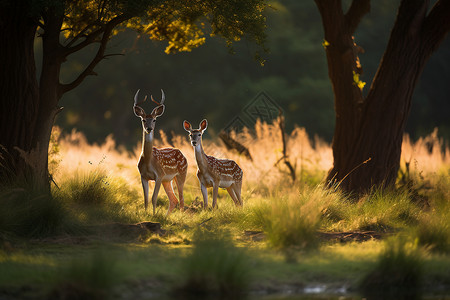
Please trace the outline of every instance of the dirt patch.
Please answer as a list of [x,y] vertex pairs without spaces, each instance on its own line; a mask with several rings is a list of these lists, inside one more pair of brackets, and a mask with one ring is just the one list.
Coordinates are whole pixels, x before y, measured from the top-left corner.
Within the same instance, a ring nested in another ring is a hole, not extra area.
[[[374,239],[377,240],[381,239],[387,234],[374,231],[348,231],[346,232],[317,232],[319,239],[323,241],[346,242],[362,242]],[[244,237],[255,242],[264,240],[266,237],[263,231],[254,231],[248,230],[244,232]]]
[[325,241],[348,242],[362,242],[374,239],[378,240],[382,239],[385,234],[386,233],[382,233],[373,231],[350,231],[346,232],[317,232],[320,239]]
[[134,239],[151,234],[149,233],[158,234],[159,236],[163,236],[166,234],[166,230],[162,229],[161,224],[156,222],[142,222],[134,224],[129,224],[119,223],[115,222],[117,223],[112,223],[97,225],[93,228],[96,232],[102,235],[106,235],[111,236]]

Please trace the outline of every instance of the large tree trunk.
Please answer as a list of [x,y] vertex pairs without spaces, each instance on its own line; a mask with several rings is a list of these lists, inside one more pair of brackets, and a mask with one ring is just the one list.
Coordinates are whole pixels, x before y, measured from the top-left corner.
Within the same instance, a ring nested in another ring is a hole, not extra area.
[[[130,18],[129,14],[120,14],[85,36],[80,32],[64,47],[60,42],[60,33],[64,18],[65,6],[64,2],[38,3],[25,0],[21,1],[8,1],[0,3],[0,39],[2,43],[0,50],[1,73],[0,91],[2,99],[0,109],[0,185],[16,182],[24,182],[49,192],[51,179],[48,170],[48,149],[52,128],[56,114],[61,110],[58,103],[63,94],[77,87],[87,76],[95,74],[93,71],[95,67],[105,56],[106,45],[116,26]],[[60,84],[59,79],[61,66],[66,57],[97,41],[99,45],[95,56],[85,69],[74,81],[68,84]],[[33,47],[38,24],[41,28],[43,47],[42,69],[38,86],[36,78],[36,71]]]
[[2,145],[0,161],[0,183],[25,183],[48,192],[50,191],[50,179],[48,171],[48,149],[51,132],[55,116],[59,110],[57,104],[61,94],[58,90],[59,86],[59,72],[62,61],[59,44],[59,34],[62,22],[62,16],[58,17],[54,13],[48,12],[49,17],[44,16],[46,24],[45,32],[42,37],[43,41],[43,60],[39,86],[37,82],[34,55],[34,43],[38,21],[33,15],[25,1],[11,1],[8,7],[2,9],[1,17],[0,40],[3,41],[0,52],[2,79],[0,83],[1,100],[0,121],[0,145]]
[[37,26],[35,21],[28,13],[27,5],[22,0],[12,3],[6,10],[3,6],[0,13],[0,41],[2,41],[0,48],[1,73],[0,88],[0,143],[1,147],[0,154],[0,183],[8,183],[10,179],[31,180],[37,175],[23,157],[23,153],[30,153],[36,146],[33,141],[36,130],[37,113],[39,109],[39,96],[34,57],[34,40]]
[[360,193],[366,192],[374,186],[383,187],[394,185],[396,179],[400,161],[402,137],[410,109],[413,92],[419,77],[428,59],[444,38],[449,29],[448,22],[443,22],[450,14],[449,0],[439,1],[427,17],[428,1],[414,0],[402,0],[387,48],[366,98],[362,96],[361,90],[358,86],[358,75],[361,71],[358,58],[359,47],[352,41],[352,36],[360,20],[370,9],[370,0],[355,0],[345,15],[342,10],[341,0],[316,0],[322,19],[325,34],[327,59],[329,67],[329,73],[335,96],[336,126],[332,145],[333,149],[334,164],[328,175],[328,181],[337,185],[345,191]]

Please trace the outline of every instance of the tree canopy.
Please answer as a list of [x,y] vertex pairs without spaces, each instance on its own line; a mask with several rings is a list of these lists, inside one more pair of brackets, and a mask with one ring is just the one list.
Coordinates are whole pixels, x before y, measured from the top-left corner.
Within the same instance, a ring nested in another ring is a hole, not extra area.
[[[267,18],[267,46],[270,51],[262,56],[266,59],[263,68],[253,60],[255,46],[245,41],[234,43],[235,54],[231,55],[224,49],[223,40],[206,36],[207,44],[188,53],[169,55],[164,54],[167,42],[159,43],[138,35],[132,31],[124,31],[110,42],[111,51],[126,54],[122,57],[113,57],[96,69],[100,76],[91,77],[75,90],[65,95],[61,102],[66,107],[55,121],[67,131],[75,128],[85,133],[90,141],[100,141],[112,133],[119,143],[134,146],[135,137],[139,135],[130,111],[124,111],[134,92],[139,88],[147,93],[157,93],[161,87],[166,91],[169,113],[158,122],[168,132],[182,133],[181,123],[184,115],[200,120],[206,116],[211,122],[209,135],[224,128],[232,117],[238,116],[246,105],[263,90],[284,110],[288,131],[297,125],[305,127],[309,133],[331,141],[333,136],[334,116],[332,87],[327,77],[328,72],[323,45],[323,31],[319,12],[312,1],[283,0],[271,2],[271,6],[264,13]],[[411,115],[408,121],[407,132],[415,138],[428,134],[437,126],[442,137],[450,138],[450,124],[445,113],[450,107],[447,97],[450,87],[444,83],[450,79],[450,40],[447,39],[430,60],[418,85],[413,100]],[[358,55],[365,70],[359,77],[362,82],[371,82],[388,41],[389,32],[394,22],[399,1],[380,0],[373,4],[371,10],[362,20],[355,32],[356,41],[366,52]],[[74,77],[78,69],[85,65],[94,52],[89,49],[68,62],[62,70],[62,78],[67,81]],[[367,93],[370,85],[366,85],[362,92]]]
[[[265,39],[265,18],[262,13],[265,7],[264,0],[237,1],[194,1],[94,0],[90,1],[36,0],[21,1],[3,0],[0,4],[0,40],[4,41],[0,49],[0,58],[4,67],[0,69],[3,74],[0,86],[2,96],[0,117],[2,121],[0,128],[1,162],[0,175],[4,180],[30,177],[40,185],[48,187],[47,152],[51,131],[55,117],[62,109],[58,102],[62,96],[80,85],[87,76],[96,74],[94,69],[101,61],[116,53],[107,52],[107,46],[112,36],[128,28],[136,30],[154,40],[168,40],[167,52],[188,51],[204,43],[206,35],[214,35],[223,37],[229,47],[236,41],[245,38],[263,47]],[[60,77],[62,65],[78,52],[88,48],[94,49],[93,54],[75,76],[73,80],[62,82]],[[37,77],[34,55],[34,42],[36,37],[42,38],[42,64]]]

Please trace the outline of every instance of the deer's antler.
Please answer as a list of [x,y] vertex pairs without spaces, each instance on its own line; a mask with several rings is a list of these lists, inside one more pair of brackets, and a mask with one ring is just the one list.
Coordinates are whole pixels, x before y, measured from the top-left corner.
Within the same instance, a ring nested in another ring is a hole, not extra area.
[[134,100],[134,106],[138,106],[138,104],[141,104],[145,102],[147,98],[147,94],[145,97],[143,101],[139,102],[138,101],[138,96],[140,89],[138,89],[135,95]]
[[151,94],[151,100],[157,104],[160,105],[164,105],[165,95],[163,90],[161,89],[162,94],[162,98],[160,102],[155,101],[153,97],[152,96]]

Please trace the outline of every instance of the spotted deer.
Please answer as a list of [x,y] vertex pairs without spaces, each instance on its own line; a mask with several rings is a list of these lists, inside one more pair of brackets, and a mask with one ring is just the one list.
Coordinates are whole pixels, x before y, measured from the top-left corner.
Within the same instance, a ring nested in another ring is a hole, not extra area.
[[189,132],[190,142],[194,148],[196,161],[198,168],[197,174],[200,184],[204,202],[204,208],[208,208],[208,195],[207,188],[212,187],[213,189],[213,200],[212,207],[215,209],[219,187],[226,188],[236,206],[242,206],[241,191],[243,174],[242,170],[235,161],[227,159],[218,159],[212,156],[205,155],[202,145],[202,136],[207,127],[207,120],[205,119],[200,124],[199,129],[192,129],[191,124],[187,121],[183,122],[184,129]]
[[155,101],[151,95],[151,98],[157,105],[150,114],[146,114],[143,108],[138,106],[147,100],[147,95],[142,102],[138,102],[138,98],[139,90],[135,94],[133,108],[135,115],[141,119],[143,131],[142,150],[138,164],[138,169],[140,173],[143,188],[145,209],[146,211],[148,206],[149,180],[155,181],[155,185],[152,197],[153,214],[155,214],[158,193],[162,184],[169,199],[169,206],[167,216],[175,208],[178,202],[173,190],[172,180],[176,181],[180,204],[180,209],[184,208],[183,186],[185,182],[187,170],[187,160],[179,149],[171,148],[164,148],[160,149],[153,147],[154,141],[154,133],[156,121],[164,112],[165,108],[164,102],[165,95],[162,89],[162,98],[160,102]]

